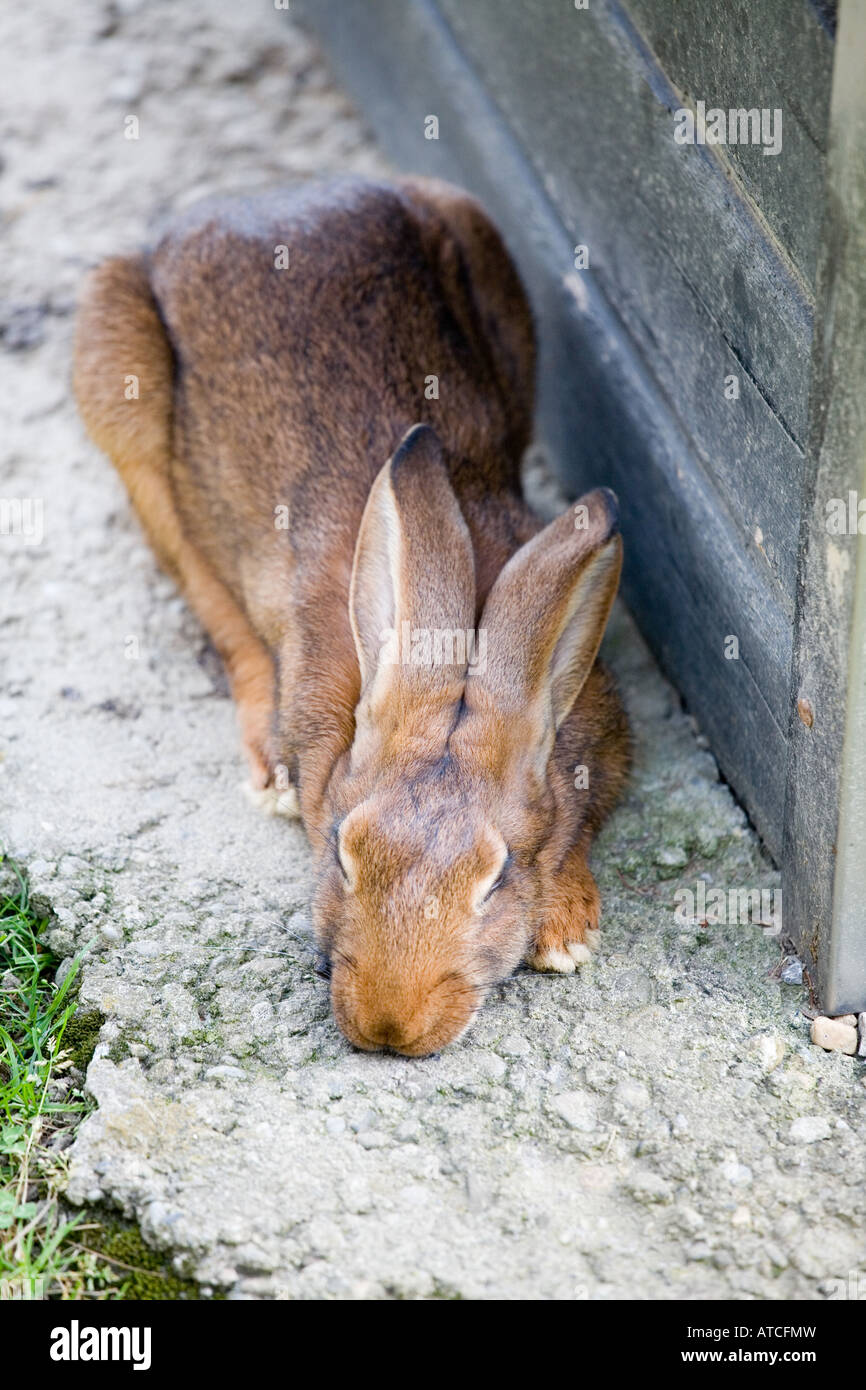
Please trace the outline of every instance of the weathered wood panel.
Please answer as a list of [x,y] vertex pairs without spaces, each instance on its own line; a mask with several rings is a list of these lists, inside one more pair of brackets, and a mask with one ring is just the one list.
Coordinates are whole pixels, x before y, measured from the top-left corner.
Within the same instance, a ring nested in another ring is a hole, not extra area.
[[784,158],[765,157],[759,145],[731,145],[724,150],[743,186],[809,285],[814,284],[822,211],[833,50],[831,33],[809,4],[780,0],[713,0],[625,0],[628,9],[685,104],[704,98],[708,105],[729,109],[754,106],[782,110]]
[[[866,152],[866,7],[856,0],[841,6],[838,53],[834,83],[827,199],[819,273],[811,423],[810,473],[805,504],[792,705],[800,704],[806,719],[792,717],[783,872],[785,922],[798,939],[824,1009],[833,1014],[866,1009],[866,535],[860,533],[859,504],[864,502],[862,528],[866,531]],[[840,532],[835,517],[843,509],[854,523]]]

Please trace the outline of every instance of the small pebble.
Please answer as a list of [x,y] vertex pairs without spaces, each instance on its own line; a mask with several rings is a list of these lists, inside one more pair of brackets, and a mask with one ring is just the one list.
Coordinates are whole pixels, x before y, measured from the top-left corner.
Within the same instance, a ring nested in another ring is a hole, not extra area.
[[614,1090],[614,1100],[627,1109],[640,1111],[644,1110],[649,1106],[651,1098],[648,1088],[641,1081],[630,1079],[624,1079],[618,1082]]
[[812,1042],[826,1050],[843,1052],[848,1055],[855,1055],[858,1048],[858,1037],[856,1027],[844,1021],[818,1017],[811,1024],[810,1034]]
[[389,1142],[388,1137],[383,1133],[373,1130],[365,1130],[357,1135],[357,1142],[366,1150],[385,1147]]
[[650,1171],[636,1173],[624,1182],[625,1189],[636,1200],[647,1205],[658,1203],[663,1204],[671,1203],[673,1196],[673,1188],[660,1174]]
[[665,847],[658,851],[654,858],[654,862],[660,878],[670,878],[676,876],[678,872],[686,866],[689,860],[689,854],[683,846],[674,845]]
[[862,1057],[866,1057],[866,1012],[859,1013],[859,1037],[858,1056]]
[[748,1166],[740,1164],[735,1157],[726,1161],[721,1168],[721,1174],[725,1180],[734,1185],[747,1185],[751,1184],[753,1177],[752,1171]]
[[570,1127],[588,1133],[593,1131],[596,1126],[595,1104],[590,1097],[579,1091],[570,1091],[555,1097],[552,1103],[555,1111],[565,1122]]
[[750,1051],[755,1057],[764,1073],[768,1074],[775,1070],[785,1057],[785,1045],[777,1035],[769,1034],[767,1035],[758,1035],[750,1040]]
[[787,984],[803,984],[803,964],[797,957],[792,957],[786,961],[780,973],[780,977],[781,981]]
[[792,1123],[789,1132],[789,1138],[792,1142],[807,1144],[827,1139],[831,1136],[832,1130],[830,1123],[826,1118],[818,1116],[801,1116]]
[[378,1119],[377,1113],[371,1109],[367,1109],[351,1121],[351,1129],[356,1133],[374,1129]]

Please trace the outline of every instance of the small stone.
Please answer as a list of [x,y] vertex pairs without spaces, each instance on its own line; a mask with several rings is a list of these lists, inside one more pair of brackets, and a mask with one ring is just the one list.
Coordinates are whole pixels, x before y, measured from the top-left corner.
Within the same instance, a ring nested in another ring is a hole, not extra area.
[[368,1150],[385,1147],[389,1142],[388,1136],[378,1131],[372,1130],[365,1130],[357,1136],[358,1142],[363,1148]]
[[531,1050],[528,1040],[521,1035],[512,1033],[503,1038],[499,1044],[499,1051],[507,1057],[522,1057],[528,1055]]
[[739,1163],[735,1157],[723,1163],[720,1170],[722,1177],[733,1185],[747,1185],[751,1183],[753,1178],[752,1170],[748,1167]]
[[827,1139],[831,1136],[832,1128],[829,1121],[823,1117],[817,1116],[800,1116],[792,1124],[789,1131],[790,1142],[808,1144]]
[[372,1130],[375,1126],[379,1117],[375,1111],[368,1109],[355,1118],[351,1123],[351,1129],[356,1133],[360,1133],[366,1130]]
[[648,1107],[651,1099],[649,1090],[642,1082],[630,1079],[623,1079],[616,1086],[613,1093],[614,1100],[624,1107],[631,1110],[642,1111]]
[[705,1225],[704,1217],[694,1208],[686,1203],[677,1206],[672,1218],[672,1223],[675,1228],[689,1235],[696,1235]]
[[553,1108],[569,1127],[587,1133],[592,1132],[596,1126],[595,1104],[590,1096],[578,1091],[564,1092],[552,1100]]
[[493,1082],[502,1081],[507,1071],[507,1066],[504,1060],[494,1052],[481,1051],[475,1060],[475,1070],[483,1079]]
[[741,1205],[736,1208],[731,1217],[731,1223],[736,1227],[742,1229],[747,1229],[751,1227],[752,1223],[752,1216],[749,1208],[745,1205]]
[[779,978],[783,983],[790,984],[799,985],[803,983],[803,963],[796,957],[790,957],[784,964],[780,972]]
[[785,1046],[781,1039],[772,1033],[768,1035],[757,1035],[750,1040],[750,1051],[755,1057],[765,1074],[769,1074],[777,1068],[784,1058],[785,1054]]
[[247,1074],[242,1068],[226,1065],[218,1065],[208,1069],[205,1073],[206,1079],[243,1079],[247,1078]]
[[856,1027],[842,1021],[820,1017],[813,1020],[810,1031],[811,1041],[826,1050],[843,1052],[848,1055],[855,1055],[858,1048],[858,1037]]
[[673,1193],[670,1184],[658,1174],[650,1172],[636,1174],[625,1185],[627,1190],[635,1200],[647,1205],[659,1203],[664,1204],[669,1203],[672,1199]]
[[654,857],[654,862],[660,877],[664,879],[675,877],[687,864],[690,858],[684,846],[679,845],[675,846],[666,846],[659,850]]
[[834,1016],[833,1021],[842,1024],[853,1027],[857,1027],[857,1015],[848,1013],[840,1016]]
[[100,927],[100,936],[106,940],[111,941],[117,941],[121,939],[121,934],[118,928],[110,924],[105,924]]
[[858,1056],[862,1057],[866,1057],[866,1011],[859,1014],[858,1022],[859,1036]]
[[326,1119],[325,1126],[327,1133],[332,1136],[336,1136],[344,1132],[346,1128],[346,1123],[344,1118],[340,1116],[331,1116]]

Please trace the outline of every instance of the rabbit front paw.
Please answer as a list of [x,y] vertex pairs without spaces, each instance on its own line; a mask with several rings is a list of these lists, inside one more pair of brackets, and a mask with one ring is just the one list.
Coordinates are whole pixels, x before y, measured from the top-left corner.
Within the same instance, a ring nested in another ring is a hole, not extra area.
[[591,874],[584,864],[579,869],[568,872],[568,883],[561,885],[553,906],[538,933],[527,960],[531,968],[542,972],[571,973],[590,960],[600,941],[599,921],[601,904],[598,889]]

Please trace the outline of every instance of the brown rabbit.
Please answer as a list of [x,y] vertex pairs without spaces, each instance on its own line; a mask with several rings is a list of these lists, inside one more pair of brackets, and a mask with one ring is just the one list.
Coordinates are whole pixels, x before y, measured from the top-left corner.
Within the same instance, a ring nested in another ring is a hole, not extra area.
[[623,786],[628,762],[627,724],[612,682],[595,659],[618,583],[622,555],[613,494],[599,489],[544,529],[520,496],[519,464],[532,424],[534,343],[531,315],[519,279],[496,230],[470,196],[444,183],[418,179],[387,184],[348,179],[298,191],[205,202],[174,224],[146,257],[109,260],[92,274],[79,311],[74,384],[86,426],[120,471],[157,555],[185,592],[227,666],[255,788],[301,815],[316,854],[315,929],[330,964],[333,1010],[343,1032],[356,1046],[424,1056],[460,1035],[490,988],[525,959],[538,970],[572,971],[596,942],[600,897],[586,862],[590,841]]

